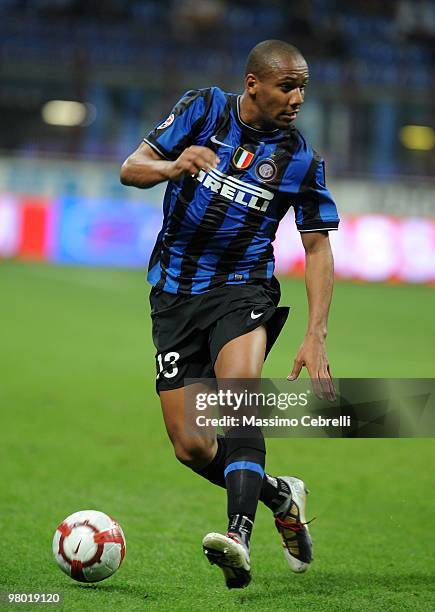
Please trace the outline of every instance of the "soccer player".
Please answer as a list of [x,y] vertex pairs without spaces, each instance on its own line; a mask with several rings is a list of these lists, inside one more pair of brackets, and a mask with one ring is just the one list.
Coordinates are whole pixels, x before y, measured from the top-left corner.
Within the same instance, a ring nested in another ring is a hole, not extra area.
[[327,232],[338,228],[337,209],[326,187],[324,163],[293,124],[302,105],[309,74],[307,63],[297,48],[279,40],[267,40],[255,46],[248,56],[242,95],[231,94],[214,87],[187,92],[168,115],[142,142],[137,150],[124,162],[121,172],[122,184],[145,188],[168,181],[163,206],[163,224],[150,259],[148,279],[152,286],[150,297],[157,368],[157,386],[167,431],[178,459],[202,477],[227,490],[228,527],[225,534],[209,533],[202,542],[209,561],[223,569],[228,588],[243,588],[250,582],[250,538],[259,499],[272,510],[290,568],[296,572],[305,572],[312,559],[312,544],[305,518],[306,487],[302,480],[292,477],[273,477],[265,473],[265,441],[260,427],[229,427],[222,437],[185,427],[184,378],[248,379],[260,379],[263,362],[287,319],[288,307],[278,307],[280,294],[278,281],[274,277],[273,240],[280,221],[292,205],[306,255],[306,282],[308,301],[308,328],[288,379],[295,380],[305,365],[317,392],[333,400],[334,392],[325,345],[333,281],[333,261]]

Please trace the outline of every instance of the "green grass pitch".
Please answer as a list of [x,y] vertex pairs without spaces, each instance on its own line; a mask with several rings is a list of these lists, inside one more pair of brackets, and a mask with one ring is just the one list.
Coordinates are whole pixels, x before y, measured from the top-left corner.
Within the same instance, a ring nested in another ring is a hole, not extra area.
[[[279,439],[269,441],[267,467],[272,474],[293,474],[303,476],[311,490],[307,514],[318,517],[312,526],[316,559],[306,575],[294,575],[288,569],[268,510],[260,506],[253,538],[253,582],[246,591],[226,591],[220,570],[209,566],[201,552],[201,539],[207,531],[225,529],[225,492],[213,487],[176,462],[165,432],[154,387],[154,350],[151,343],[147,289],[142,272],[59,267],[3,262],[0,266],[0,340],[1,404],[0,590],[16,592],[61,592],[64,610],[324,610],[431,610],[435,609],[434,576],[435,560],[434,439],[373,440]],[[435,370],[433,331],[435,289],[427,287],[336,283],[327,347],[335,376],[433,377]],[[116,575],[97,586],[80,586],[59,571],[52,560],[51,541],[55,527],[67,514],[85,508],[100,509],[118,518],[128,539],[125,563]],[[304,288],[302,280],[283,280],[283,303],[292,305],[291,316],[265,367],[264,374],[278,378],[289,373],[305,328],[306,312]]]

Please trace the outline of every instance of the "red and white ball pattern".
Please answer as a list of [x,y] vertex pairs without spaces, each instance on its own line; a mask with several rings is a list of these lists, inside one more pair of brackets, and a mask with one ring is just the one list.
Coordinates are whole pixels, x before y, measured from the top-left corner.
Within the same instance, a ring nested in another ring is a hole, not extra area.
[[58,526],[53,539],[53,554],[60,569],[74,579],[81,582],[97,582],[109,577],[120,567],[125,555],[126,545],[123,532],[119,524],[113,519],[104,513],[93,510],[83,510],[69,516]]

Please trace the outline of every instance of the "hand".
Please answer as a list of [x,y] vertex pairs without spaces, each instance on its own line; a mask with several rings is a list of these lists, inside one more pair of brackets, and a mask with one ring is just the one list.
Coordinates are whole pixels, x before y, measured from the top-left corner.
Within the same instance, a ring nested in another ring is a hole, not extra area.
[[168,178],[171,180],[177,180],[186,176],[192,176],[196,177],[201,169],[206,171],[216,167],[220,160],[212,150],[206,147],[198,146],[193,145],[184,150],[182,153],[171,165]]
[[296,356],[291,374],[286,378],[291,381],[297,379],[303,366],[307,368],[316,396],[320,399],[324,397],[332,402],[336,399],[335,391],[330,371],[324,340],[315,336],[307,335]]

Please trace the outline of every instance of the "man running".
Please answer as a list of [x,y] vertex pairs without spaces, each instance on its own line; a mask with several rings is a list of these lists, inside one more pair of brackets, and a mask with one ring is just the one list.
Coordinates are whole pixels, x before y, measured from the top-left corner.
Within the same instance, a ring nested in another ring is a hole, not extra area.
[[278,306],[280,291],[274,272],[273,240],[280,221],[292,205],[306,255],[306,282],[308,301],[308,327],[288,380],[294,380],[306,366],[316,391],[333,400],[334,392],[325,345],[333,282],[333,261],[327,232],[338,229],[339,220],[335,205],[325,185],[324,162],[293,125],[303,103],[308,77],[308,65],[299,50],[283,41],[269,40],[258,44],[248,55],[242,95],[227,93],[217,87],[188,91],[122,166],[121,177],[123,184],[144,188],[168,181],[163,206],[163,224],[150,260],[148,278],[152,288],[150,296],[157,367],[157,386],[167,431],[178,459],[205,479],[227,490],[228,527],[225,534],[211,532],[203,539],[203,549],[210,562],[222,568],[228,588],[242,588],[250,583],[250,538],[259,499],[271,509],[292,571],[305,572],[312,559],[312,546],[305,516],[306,489],[302,480],[292,477],[273,477],[265,473],[265,441],[260,427],[231,427],[221,436],[185,427],[185,379],[260,379],[264,361],[287,319],[288,308]]

